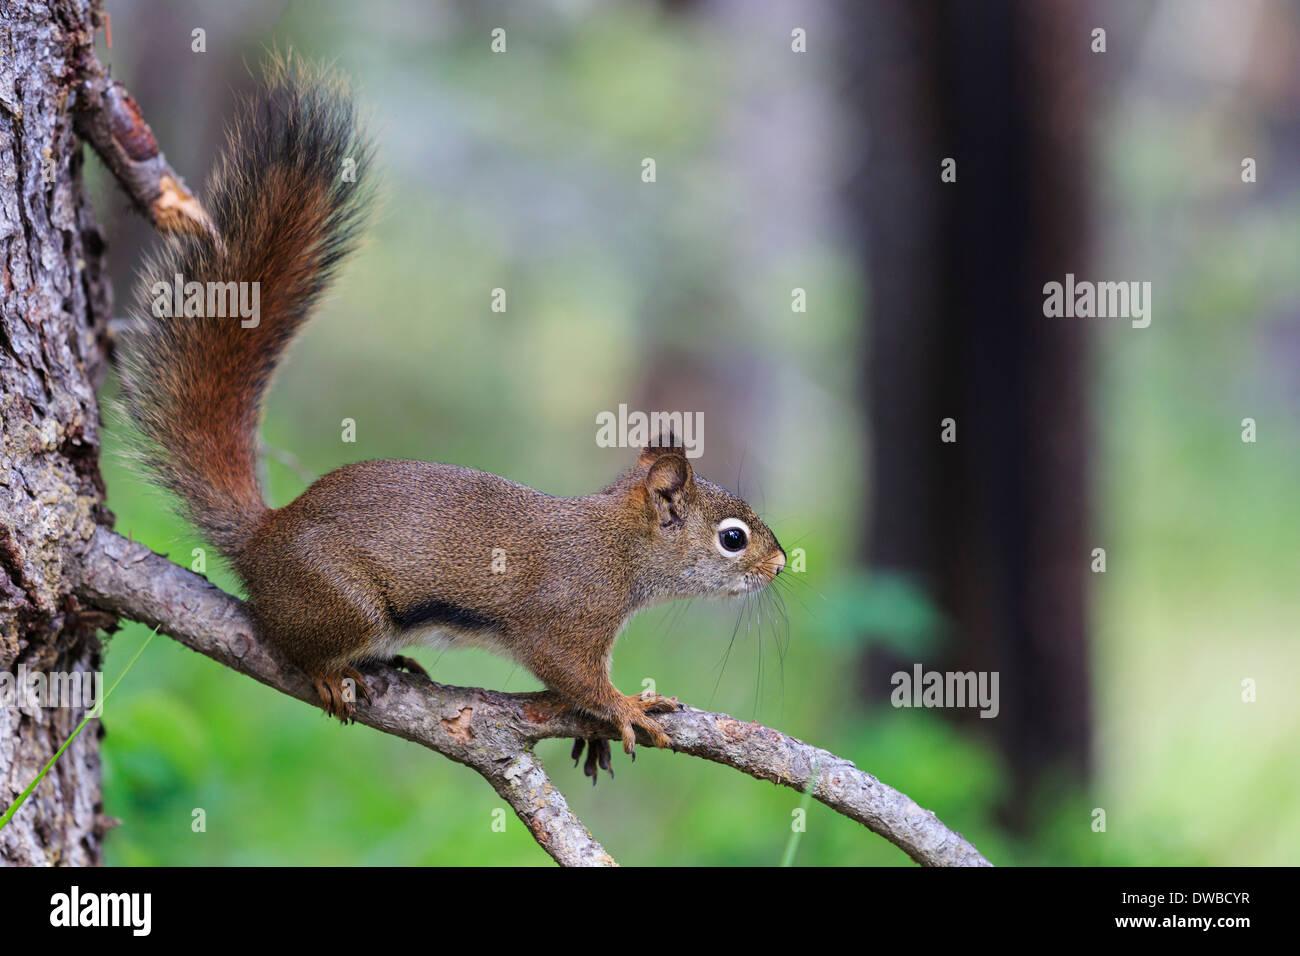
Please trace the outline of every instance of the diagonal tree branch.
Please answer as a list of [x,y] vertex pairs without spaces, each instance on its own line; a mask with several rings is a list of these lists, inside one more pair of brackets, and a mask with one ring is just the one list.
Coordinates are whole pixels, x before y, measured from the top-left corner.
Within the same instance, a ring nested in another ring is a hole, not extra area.
[[[620,738],[616,729],[569,711],[560,698],[548,692],[508,694],[481,689],[444,686],[381,665],[369,674],[372,704],[358,706],[358,722],[423,745],[479,772],[510,805],[542,847],[561,865],[616,865],[576,816],[532,752],[536,741],[551,738]],[[678,751],[730,766],[752,776],[804,792],[811,786],[814,798],[881,835],[923,866],[990,866],[974,846],[904,794],[884,784],[846,760],[765,726],[686,707],[659,717]],[[188,647],[300,700],[315,702],[315,692],[303,675],[255,638],[253,626],[242,603],[186,569],[106,529],[98,529],[81,558],[80,599],[96,607],[156,627]]]
[[142,213],[162,232],[205,232],[220,241],[217,231],[202,206],[167,161],[137,103],[123,85],[112,78],[95,54],[92,36],[86,35],[78,47],[75,59],[80,81],[77,91],[75,116],[77,131],[94,149]]

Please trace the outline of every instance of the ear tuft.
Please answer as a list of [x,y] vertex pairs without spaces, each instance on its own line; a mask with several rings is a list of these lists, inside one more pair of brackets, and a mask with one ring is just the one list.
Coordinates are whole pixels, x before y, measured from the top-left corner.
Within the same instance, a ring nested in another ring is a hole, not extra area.
[[670,423],[666,437],[661,430],[659,436],[641,450],[638,460],[638,465],[642,467],[649,467],[666,454],[684,454],[684,446],[681,441],[676,435],[673,427]]

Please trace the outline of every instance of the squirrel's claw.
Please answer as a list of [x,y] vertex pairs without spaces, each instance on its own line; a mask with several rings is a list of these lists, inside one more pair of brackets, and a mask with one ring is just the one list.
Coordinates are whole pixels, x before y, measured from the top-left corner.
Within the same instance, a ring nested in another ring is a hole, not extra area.
[[[369,705],[372,701],[367,682],[362,674],[354,668],[347,667],[338,672],[317,676],[313,682],[323,709],[328,716],[335,717],[345,725],[355,720],[356,706],[356,698],[360,697]],[[347,683],[351,682],[350,693]]]
[[[622,699],[611,722],[619,728],[624,751],[634,762],[636,758],[636,735],[638,729],[644,732],[655,748],[671,748],[672,741],[659,722],[648,714],[676,711],[682,707],[677,698],[667,698],[652,692],[641,695],[620,695]],[[606,770],[613,779],[610,741],[603,739],[587,739],[579,738],[574,740],[570,755],[576,767],[582,759],[585,748],[587,756],[583,766],[584,775],[591,777],[594,785],[597,779],[599,770]]]
[[598,771],[602,769],[608,772],[612,780],[614,776],[611,764],[611,750],[608,740],[587,740],[588,753],[584,768],[584,774],[592,779],[593,787],[596,783],[598,778]]
[[581,758],[585,746],[587,753],[587,758],[583,766],[584,775],[592,778],[593,787],[597,783],[599,769],[607,770],[612,780],[614,775],[611,764],[611,749],[608,741],[601,739],[587,739],[577,738],[570,753],[576,767]]
[[624,750],[635,761],[636,737],[636,729],[641,729],[650,737],[651,745],[657,748],[666,749],[671,748],[672,744],[671,739],[663,730],[658,721],[646,716],[638,716],[631,721],[622,728],[622,735]]
[[635,761],[635,749],[636,745],[635,734],[635,729],[630,721],[622,727],[622,740],[624,752],[628,755]]
[[654,713],[665,713],[680,709],[682,705],[676,698],[668,698],[655,693],[648,692],[642,695],[631,696],[626,699],[635,708],[629,722],[622,727],[622,734],[625,752],[635,759],[635,730],[639,728],[649,736],[654,747],[664,749],[671,747],[671,738],[666,734],[658,721],[648,715]]

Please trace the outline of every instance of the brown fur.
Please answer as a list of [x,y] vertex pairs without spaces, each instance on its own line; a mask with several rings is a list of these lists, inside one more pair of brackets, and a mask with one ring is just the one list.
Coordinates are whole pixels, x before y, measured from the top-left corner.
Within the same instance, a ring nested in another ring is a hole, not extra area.
[[[493,475],[453,465],[413,461],[372,461],[347,465],[320,478],[292,503],[275,511],[265,507],[255,479],[256,428],[260,402],[277,360],[351,242],[360,211],[358,195],[336,182],[341,157],[368,154],[351,122],[351,108],[335,87],[282,64],[273,67],[266,91],[241,109],[210,191],[225,248],[199,238],[173,240],[145,273],[262,282],[261,326],[242,330],[237,319],[168,319],[128,344],[127,402],[147,441],[146,454],[161,482],[181,497],[194,521],[229,558],[247,587],[251,608],[263,635],[314,679],[326,709],[346,719],[355,706],[344,680],[365,681],[356,668],[433,633],[444,643],[483,646],[511,656],[580,709],[618,725],[629,753],[639,727],[657,747],[670,743],[651,713],[668,706],[662,698],[646,700],[620,693],[609,680],[611,647],[629,617],[644,606],[676,597],[736,594],[766,586],[785,563],[775,537],[743,501],[695,475],[681,448],[646,448],[630,471],[599,493],[576,498],[555,498]],[[738,518],[751,529],[745,550],[731,555],[718,546],[718,522]]]

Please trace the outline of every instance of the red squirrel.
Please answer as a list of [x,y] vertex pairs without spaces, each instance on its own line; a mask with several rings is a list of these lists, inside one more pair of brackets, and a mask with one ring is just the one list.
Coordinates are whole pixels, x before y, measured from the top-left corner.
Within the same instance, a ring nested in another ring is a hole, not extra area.
[[[348,679],[369,702],[365,679],[357,668],[375,660],[410,664],[394,652],[413,644],[484,647],[516,660],[577,709],[617,727],[626,753],[633,755],[638,729],[656,748],[672,745],[655,714],[678,706],[672,699],[622,694],[610,680],[612,645],[632,614],[656,602],[685,597],[736,596],[763,588],[783,570],[786,556],[772,532],[743,500],[696,474],[680,446],[645,447],[632,467],[601,491],[581,497],[554,497],[498,476],[450,464],[392,460],[352,463],[324,475],[284,508],[268,508],[256,478],[260,405],[282,353],[359,237],[369,200],[363,174],[374,148],[360,130],[349,95],[338,80],[283,58],[272,61],[258,90],[240,102],[207,188],[207,208],[218,234],[170,235],[141,270],[137,311],[148,312],[158,282],[258,283],[260,310],[256,323],[211,314],[147,318],[121,341],[124,403],[140,432],[142,461],[149,476],[175,495],[186,515],[231,564],[244,586],[258,632],[311,678],[326,712],[346,722],[356,714]],[[588,740],[587,775],[609,768],[609,743]]]

